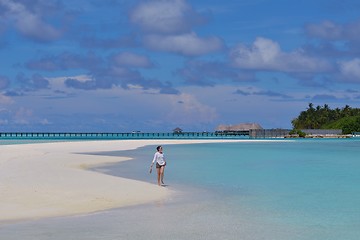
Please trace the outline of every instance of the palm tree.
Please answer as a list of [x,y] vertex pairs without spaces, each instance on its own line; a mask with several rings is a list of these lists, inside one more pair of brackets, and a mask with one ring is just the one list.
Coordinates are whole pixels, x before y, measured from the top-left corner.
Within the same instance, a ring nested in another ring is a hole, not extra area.
[[308,110],[313,110],[314,108],[313,107],[313,103],[309,103],[309,105],[307,106],[309,106]]
[[351,107],[348,105],[347,105],[343,108],[342,113],[342,117],[346,117],[351,115]]

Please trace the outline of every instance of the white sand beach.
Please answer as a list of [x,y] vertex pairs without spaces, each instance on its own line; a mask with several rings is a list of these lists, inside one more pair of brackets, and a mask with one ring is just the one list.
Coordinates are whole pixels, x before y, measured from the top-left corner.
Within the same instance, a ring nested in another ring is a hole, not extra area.
[[[112,176],[86,169],[92,166],[128,160],[130,158],[108,156],[90,155],[84,154],[92,152],[128,150],[148,145],[185,144],[194,143],[234,141],[232,140],[115,140],[110,141],[63,142],[11,145],[0,145],[1,156],[0,161],[0,221],[4,222],[28,219],[37,219],[49,217],[74,215],[94,212],[114,208],[161,201],[170,196],[172,190],[158,186],[154,183],[149,183]],[[149,156],[149,165],[152,157]]]

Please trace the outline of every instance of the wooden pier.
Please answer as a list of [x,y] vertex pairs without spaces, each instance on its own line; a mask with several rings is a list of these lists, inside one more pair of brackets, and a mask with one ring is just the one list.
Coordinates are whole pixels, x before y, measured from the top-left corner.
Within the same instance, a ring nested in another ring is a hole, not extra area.
[[[65,140],[70,139],[79,140],[83,139],[86,140],[97,139],[101,140],[106,139],[173,139],[230,139],[249,138],[253,139],[264,138],[283,138],[289,134],[290,130],[284,129],[251,129],[249,130],[224,132],[220,131],[212,132],[176,132],[166,133],[136,132],[114,133],[104,132],[82,133],[72,132],[74,133],[34,132],[0,132],[0,140],[21,139],[35,139],[52,140],[50,139],[59,140]],[[360,133],[357,133],[359,137]]]
[[212,139],[212,138],[216,139],[223,138],[229,139],[245,138],[249,136],[249,131],[241,131],[243,132],[228,134],[224,133],[206,132],[193,132],[171,133],[144,133],[140,132],[132,133],[71,133],[56,133],[34,132],[0,132],[0,140],[3,139],[9,140],[10,139],[35,139],[52,140],[50,139],[59,140],[65,140],[70,139],[79,140],[83,139],[86,140],[97,139],[102,140],[107,139],[111,140],[120,139]]

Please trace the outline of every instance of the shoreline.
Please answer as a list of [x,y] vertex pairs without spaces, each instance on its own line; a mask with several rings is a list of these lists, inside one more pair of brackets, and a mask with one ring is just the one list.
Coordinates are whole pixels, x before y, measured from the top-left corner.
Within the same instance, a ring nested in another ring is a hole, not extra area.
[[131,160],[127,157],[121,157],[93,155],[89,154],[94,152],[128,150],[150,145],[186,144],[244,141],[248,140],[166,140],[120,140],[65,142],[42,143],[11,145],[0,145],[2,156],[0,160],[0,196],[2,204],[0,206],[0,223],[13,222],[24,220],[33,220],[52,217],[68,216],[91,213],[111,209],[144,204],[164,200],[172,194],[174,190],[146,182],[107,175],[100,172],[92,171],[88,168],[105,164]]

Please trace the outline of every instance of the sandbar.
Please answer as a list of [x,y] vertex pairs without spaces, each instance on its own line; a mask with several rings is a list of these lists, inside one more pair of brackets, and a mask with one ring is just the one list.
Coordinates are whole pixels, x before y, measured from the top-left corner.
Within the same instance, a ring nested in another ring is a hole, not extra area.
[[[131,160],[127,157],[108,156],[85,154],[94,152],[109,151],[130,150],[149,145],[186,144],[195,143],[222,142],[235,141],[233,140],[116,140],[42,143],[10,145],[0,145],[1,156],[0,161],[0,222],[7,222],[73,215],[90,213],[109,209],[161,201],[169,197],[174,190],[164,187],[160,187],[153,183],[143,182],[109,175],[99,172],[89,170],[90,167],[129,160]],[[149,156],[150,161],[153,156]]]

